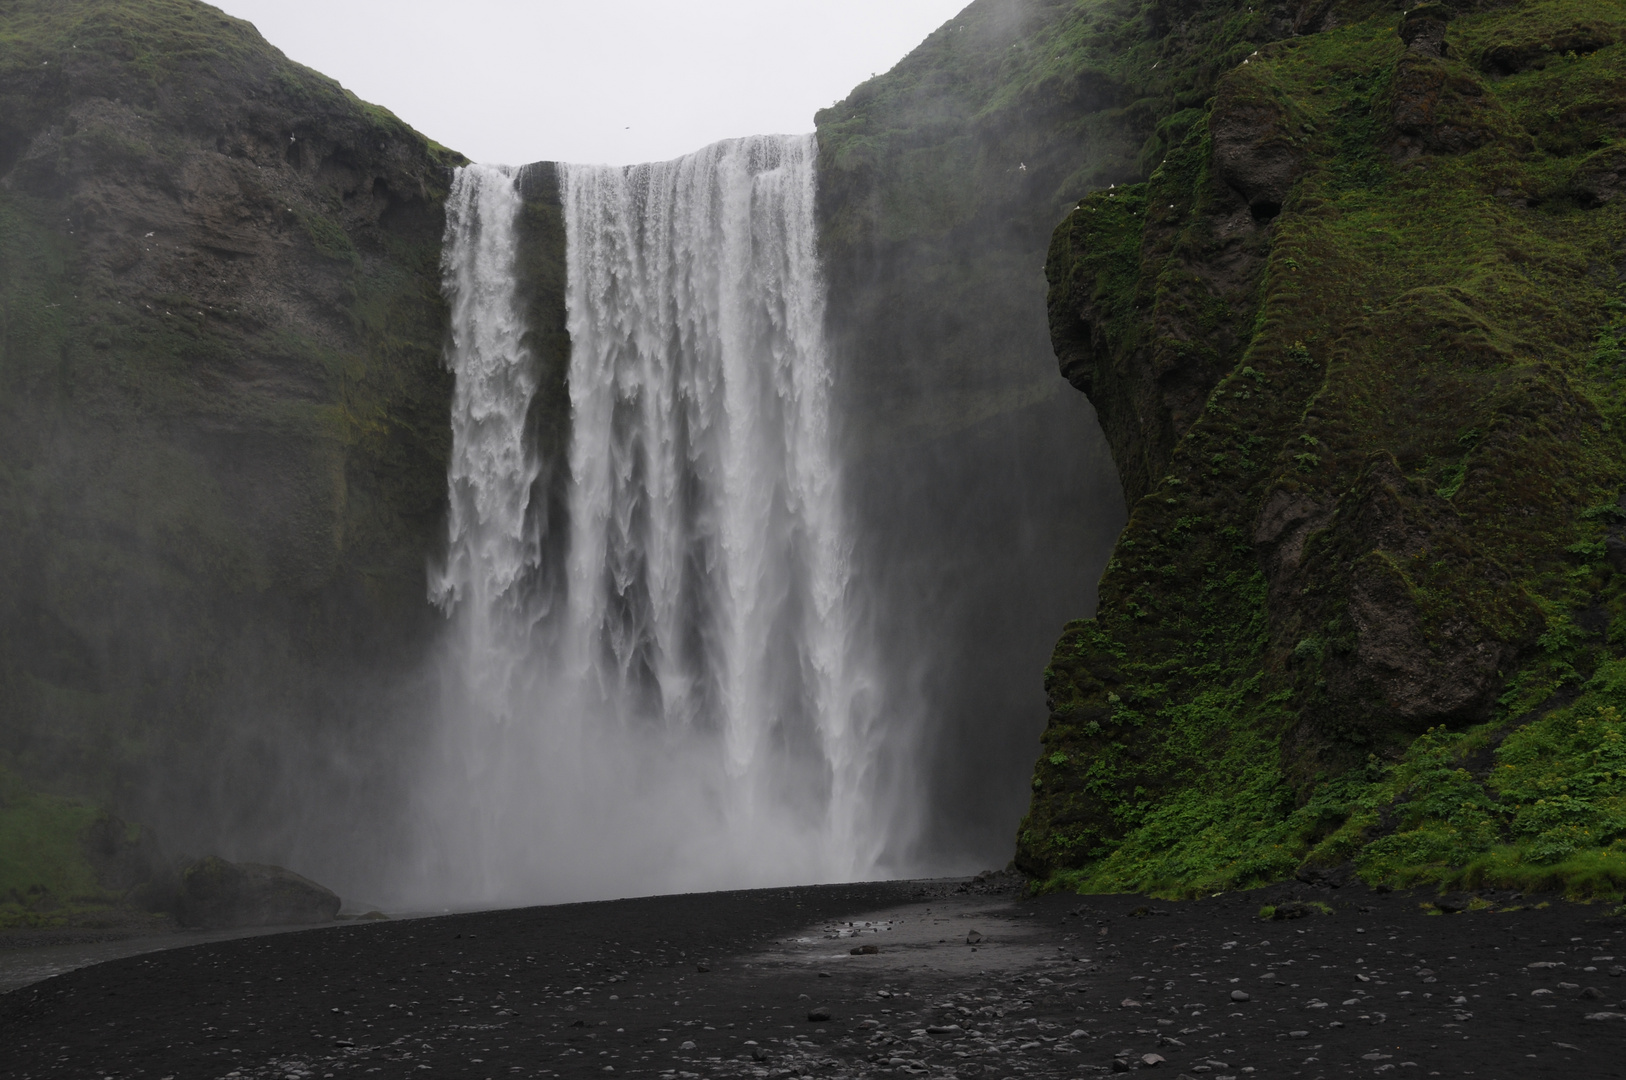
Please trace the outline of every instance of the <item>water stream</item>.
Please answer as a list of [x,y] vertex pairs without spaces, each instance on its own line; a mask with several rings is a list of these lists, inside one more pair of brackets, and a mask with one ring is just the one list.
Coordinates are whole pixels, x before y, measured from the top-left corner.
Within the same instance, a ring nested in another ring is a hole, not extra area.
[[[561,178],[568,247],[569,460],[543,461],[527,423],[539,385],[515,282],[521,200],[514,171],[475,165],[459,170],[450,201],[444,282],[453,320],[448,362],[456,377],[448,557],[431,590],[450,618],[443,739],[423,797],[427,842],[414,890],[436,901],[537,901],[864,877],[885,846],[886,797],[877,788],[870,677],[851,614],[851,551],[832,439],[831,380],[814,212],[816,143],[810,135],[726,141],[678,161],[627,168],[567,166]],[[567,521],[549,520],[539,477],[568,468]]]

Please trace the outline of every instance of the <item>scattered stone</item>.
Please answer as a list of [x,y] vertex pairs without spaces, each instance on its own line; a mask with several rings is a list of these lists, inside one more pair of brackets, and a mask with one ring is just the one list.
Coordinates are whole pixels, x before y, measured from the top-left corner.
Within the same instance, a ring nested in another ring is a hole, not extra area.
[[1241,990],[1233,990],[1230,994],[1230,1000],[1234,1002],[1246,1002],[1251,1000],[1251,996],[1248,992]]
[[1142,1055],[1140,1059],[1145,1067],[1155,1067],[1165,1062],[1166,1059],[1160,1055],[1155,1053],[1147,1053]]
[[966,943],[969,945],[978,945],[983,939],[983,935],[978,931],[974,929],[967,934]]
[[808,1021],[816,1023],[831,1021],[832,1017],[830,1010],[828,1008],[821,1007],[810,1010],[807,1016]]
[[871,944],[859,946],[849,950],[850,955],[876,955],[880,953],[878,946]]

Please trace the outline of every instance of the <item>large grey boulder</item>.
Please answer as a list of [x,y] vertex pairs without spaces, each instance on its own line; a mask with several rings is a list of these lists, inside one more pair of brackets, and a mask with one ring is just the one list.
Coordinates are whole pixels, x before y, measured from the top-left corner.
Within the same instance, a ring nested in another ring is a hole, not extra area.
[[185,925],[213,929],[229,929],[260,926],[310,924],[333,921],[342,905],[339,896],[321,885],[281,867],[249,863],[236,864],[212,855],[190,864],[182,873],[179,920]]

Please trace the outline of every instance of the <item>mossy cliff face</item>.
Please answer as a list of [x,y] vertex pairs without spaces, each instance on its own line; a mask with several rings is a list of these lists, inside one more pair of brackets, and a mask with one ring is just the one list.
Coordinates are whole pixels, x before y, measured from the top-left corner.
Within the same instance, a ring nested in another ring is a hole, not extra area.
[[10,0],[0,5],[0,581],[0,763],[66,794],[106,800],[181,842],[233,835],[265,837],[262,858],[287,857],[286,841],[335,810],[320,798],[378,715],[377,689],[388,664],[410,664],[431,623],[423,576],[442,529],[451,381],[439,358],[445,330],[438,261],[450,167],[462,160],[269,47],[250,26],[190,0]]
[[1370,881],[1562,887],[1617,895],[1626,884],[1626,765],[1622,745],[1626,455],[1621,394],[1626,326],[1626,201],[1620,194],[1626,126],[1626,11],[1590,0],[1392,10],[1326,5],[1313,32],[1265,41],[1221,77],[1210,104],[1144,182],[1089,195],[1055,234],[1049,261],[1051,329],[1064,373],[1096,403],[1134,508],[1103,581],[1097,618],[1069,626],[1045,675],[1052,713],[1019,841],[1019,865],[1038,878],[1086,888],[1214,889],[1291,876],[1358,873]]

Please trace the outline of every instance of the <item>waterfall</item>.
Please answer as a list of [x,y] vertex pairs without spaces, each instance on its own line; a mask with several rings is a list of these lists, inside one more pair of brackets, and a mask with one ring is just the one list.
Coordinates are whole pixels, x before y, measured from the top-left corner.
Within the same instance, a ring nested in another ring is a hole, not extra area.
[[[430,588],[451,619],[444,734],[427,826],[436,839],[421,876],[459,883],[444,894],[470,901],[556,900],[671,890],[852,879],[872,870],[886,840],[879,818],[873,719],[850,608],[851,558],[832,437],[831,384],[814,216],[816,142],[811,135],[726,141],[674,162],[623,168],[566,166],[560,182],[567,232],[570,432],[568,462],[540,462],[525,425],[538,385],[514,280],[520,200],[513,171],[475,165],[459,170],[449,204],[444,280],[453,324],[447,360],[456,377],[447,561]],[[544,469],[568,469],[568,522],[544,521],[533,505]],[[563,578],[563,604],[534,583]]]

